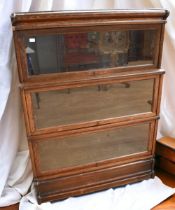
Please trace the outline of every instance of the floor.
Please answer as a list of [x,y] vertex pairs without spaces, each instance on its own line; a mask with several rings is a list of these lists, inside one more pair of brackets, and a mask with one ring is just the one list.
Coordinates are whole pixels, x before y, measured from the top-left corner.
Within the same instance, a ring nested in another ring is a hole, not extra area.
[[[175,209],[175,194],[163,202],[152,209],[153,210],[171,210]],[[163,183],[167,185],[175,188],[175,176],[173,175],[168,174],[167,172],[161,171],[157,171],[157,173],[156,173],[159,178],[163,181]]]
[[[175,194],[163,202],[152,209],[153,210],[171,210],[175,209]],[[161,178],[162,181],[167,185],[173,187],[175,187],[175,176],[169,174],[163,171],[157,171],[156,173],[159,178]],[[16,204],[8,207],[0,208],[2,210],[18,210],[19,207],[18,204]]]

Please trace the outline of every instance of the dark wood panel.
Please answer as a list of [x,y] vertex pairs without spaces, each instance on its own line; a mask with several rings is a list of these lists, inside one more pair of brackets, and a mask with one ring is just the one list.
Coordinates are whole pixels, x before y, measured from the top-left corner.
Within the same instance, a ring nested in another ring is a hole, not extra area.
[[164,158],[170,161],[175,163],[175,139],[173,138],[169,138],[165,137],[157,141],[156,146],[156,155]]
[[164,137],[157,141],[156,146],[156,166],[161,169],[166,171],[171,174],[175,175],[175,139],[173,138],[168,137]]
[[[175,195],[172,196],[161,203],[153,208],[152,210],[171,210],[175,208]],[[175,187],[175,181],[174,176],[167,173],[163,171],[159,170],[158,171],[157,169],[156,174],[163,182],[165,184],[171,187]],[[1,207],[0,209],[3,210],[18,210],[19,208],[19,204],[14,204],[16,205],[13,205],[5,207]]]
[[19,210],[19,203],[16,204],[15,204],[8,206],[4,207],[0,207],[1,210]]
[[168,147],[159,143],[157,143],[156,148],[156,153],[157,155],[165,158],[175,163],[175,149],[171,148]]
[[161,169],[169,173],[170,174],[175,175],[175,162],[170,161],[170,160],[163,157],[158,157],[156,161],[156,166]]
[[79,195],[113,187],[120,186],[130,182],[133,182],[147,178],[153,177],[153,171],[150,169],[153,168],[153,160],[151,159],[149,160],[145,160],[132,163],[120,166],[110,168],[93,172],[87,173],[66,177],[55,179],[51,179],[42,181],[38,180],[34,182],[38,192],[38,201],[41,202],[51,199],[63,199],[70,196],[75,195]]

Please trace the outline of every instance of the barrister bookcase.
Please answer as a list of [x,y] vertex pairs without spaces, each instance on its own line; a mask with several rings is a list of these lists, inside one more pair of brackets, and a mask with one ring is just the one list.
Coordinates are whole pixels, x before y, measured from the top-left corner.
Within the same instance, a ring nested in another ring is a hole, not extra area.
[[164,71],[161,67],[161,60],[164,31],[168,11],[161,9],[153,10],[108,10],[86,11],[69,11],[22,13],[16,13],[11,16],[18,68],[21,94],[29,148],[32,162],[36,195],[39,203],[56,200],[61,200],[71,196],[77,196],[147,179],[154,176],[154,153],[161,94],[162,82]]

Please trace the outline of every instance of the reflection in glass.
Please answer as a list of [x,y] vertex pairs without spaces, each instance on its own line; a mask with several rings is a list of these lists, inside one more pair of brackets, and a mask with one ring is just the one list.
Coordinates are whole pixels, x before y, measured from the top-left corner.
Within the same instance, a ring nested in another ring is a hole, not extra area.
[[26,37],[26,50],[28,66],[28,74],[33,75],[64,72],[78,71],[94,69],[136,65],[145,64],[153,64],[155,49],[156,30],[129,30],[127,31],[114,31],[110,32],[106,31],[102,32],[74,33],[67,34],[47,35],[39,35],[31,37]]
[[32,98],[33,110],[35,122],[37,128],[43,128],[61,125],[65,125],[84,122],[111,118],[135,114],[147,112],[150,112],[152,108],[151,105],[153,90],[154,79],[150,79],[148,80],[134,81],[121,83],[111,84],[101,84],[94,86],[90,86],[77,88],[73,88],[61,90],[55,90],[51,91],[39,92],[32,93]]
[[121,128],[117,128],[109,130],[103,131],[98,131],[93,133],[76,135],[69,137],[59,138],[51,140],[45,140],[38,144],[38,151],[40,163],[40,167],[41,171],[45,171],[64,168],[78,166],[90,163],[93,163],[114,158],[138,153],[143,152],[148,150],[148,143],[149,127],[149,123],[145,124],[142,124],[130,127]]

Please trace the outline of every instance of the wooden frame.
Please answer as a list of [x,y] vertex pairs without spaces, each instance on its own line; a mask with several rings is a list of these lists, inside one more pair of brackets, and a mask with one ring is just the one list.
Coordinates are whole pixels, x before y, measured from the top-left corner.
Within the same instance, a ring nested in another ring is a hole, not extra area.
[[[41,82],[55,82],[59,80],[74,79],[75,74],[74,72],[58,73],[46,74],[36,75],[38,76],[32,75],[33,76],[27,74],[28,69],[25,50],[25,37],[30,35],[31,36],[44,35],[55,34],[70,33],[72,28],[59,28],[59,30],[52,29],[46,30],[39,30],[15,31],[14,34],[14,38],[16,46],[17,51],[16,49],[17,60],[19,64],[20,62],[19,69],[19,73],[20,81],[23,82],[36,83]],[[141,69],[146,70],[150,68],[151,69],[157,67],[158,67],[159,60],[159,54],[161,53],[160,44],[159,46],[160,40],[160,36],[162,29],[163,26],[157,25],[158,24],[152,25],[131,25],[125,24],[127,25],[116,25],[104,26],[99,28],[95,27],[90,27],[73,28],[73,32],[81,33],[83,32],[94,31],[102,31],[106,30],[110,31],[119,30],[146,30],[155,30],[157,31],[154,56],[153,60],[153,64],[142,64],[138,65],[108,68],[99,70],[91,69],[91,71],[85,71],[81,72],[77,71],[76,79],[81,78],[86,78],[90,76],[91,78],[93,75],[108,74],[118,72],[138,69],[139,70]]]
[[[145,120],[140,120],[136,119],[133,121],[128,121],[126,124],[126,121],[122,123],[116,123],[111,126],[106,125],[102,126],[99,125],[95,130],[86,128],[82,129],[81,134],[92,133],[113,129],[129,127],[142,124],[149,124],[149,133],[147,151],[142,152],[125,156],[117,157],[110,160],[106,160],[104,161],[98,162],[98,167],[99,169],[108,167],[108,165],[114,166],[123,163],[129,163],[133,161],[134,160],[142,160],[144,156],[147,157],[153,154],[154,152],[152,148],[153,140],[152,142],[153,136],[153,132],[155,128],[155,120],[157,120],[157,117],[150,117]],[[31,150],[32,149],[35,159],[36,160],[34,164],[35,164],[36,174],[43,179],[50,177],[60,177],[62,176],[75,174],[83,172],[94,171],[96,168],[97,163],[92,163],[85,165],[81,165],[76,167],[72,167],[60,169],[51,170],[43,172],[41,171],[40,166],[40,162],[38,152],[38,143],[42,143],[44,141],[50,141],[55,138],[51,135],[47,135],[47,138],[41,138],[43,139],[37,138],[37,139],[32,137],[28,138],[31,140],[29,141],[33,143]],[[66,133],[62,132],[59,137],[58,134],[56,137],[62,139],[66,136],[73,136],[80,135],[80,133],[75,132],[70,133],[72,132]]]
[[[88,11],[70,11],[23,13],[16,13],[11,16],[12,21],[14,38],[20,83],[21,94],[28,141],[34,176],[34,181],[37,198],[39,203],[46,201],[59,200],[72,196],[76,196],[126,184],[147,179],[154,176],[154,160],[155,144],[159,115],[162,85],[164,70],[160,68],[164,33],[164,28],[169,12],[166,10],[158,9],[156,10],[110,10]],[[112,32],[115,31],[136,30],[156,30],[156,36],[153,55],[153,63],[123,66],[115,66],[86,69],[82,71],[75,69],[75,71],[34,75],[28,75],[28,67],[25,49],[26,47],[26,38],[32,36],[47,35],[70,34],[75,33],[102,32],[106,31]],[[152,95],[152,109],[148,112],[144,112],[116,117],[88,120],[76,123],[55,125],[51,127],[41,128],[37,128],[35,123],[31,95],[40,92],[45,92],[55,90],[62,90],[74,88],[79,88],[110,84],[124,83],[136,81],[152,80],[154,80]],[[80,137],[84,135],[96,134],[102,132],[118,129],[125,129],[145,124],[149,125],[148,137],[146,150],[133,153],[100,160],[74,166],[74,165],[61,168],[57,167],[43,171],[41,168],[41,162],[42,158],[39,153],[39,146],[47,142],[56,142],[63,141],[68,137]]]
[[[67,125],[60,125],[48,128],[37,128],[35,123],[33,110],[32,105],[31,93],[36,93],[55,90],[63,90],[69,88],[82,87],[91,86],[99,84],[115,84],[123,82],[124,83],[135,81],[137,81],[153,79],[154,81],[153,98],[152,111],[151,111],[147,113],[139,113],[135,114],[134,118],[139,118],[152,116],[156,116],[157,112],[157,102],[158,96],[159,82],[160,78],[164,72],[165,71],[159,70],[159,72],[146,72],[141,75],[140,75],[136,73],[134,74],[134,78],[127,75],[126,78],[124,76],[121,80],[119,76],[117,76],[117,75],[112,78],[108,78],[98,79],[95,81],[92,80],[79,82],[78,84],[73,84],[71,83],[64,85],[53,86],[53,85],[45,87],[46,86],[38,87],[33,87],[35,86],[25,88],[25,86],[21,91],[24,106],[25,120],[26,118],[27,126],[28,136],[35,135],[45,134],[54,132],[67,130],[71,129],[75,129],[83,127],[88,127],[96,125],[112,123],[128,120],[132,117],[130,116],[126,116],[94,121],[73,124]],[[30,113],[30,115],[27,114]]]

